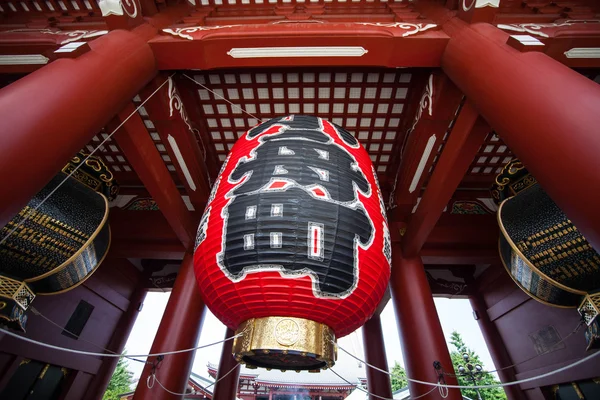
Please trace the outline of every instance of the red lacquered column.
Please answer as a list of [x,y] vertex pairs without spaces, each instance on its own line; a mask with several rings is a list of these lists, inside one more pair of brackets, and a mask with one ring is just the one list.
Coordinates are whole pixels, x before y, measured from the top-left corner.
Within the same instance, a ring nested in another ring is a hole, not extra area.
[[[406,371],[409,378],[430,382],[437,382],[437,375],[433,365],[434,361],[440,361],[444,372],[454,374],[454,371],[447,346],[422,261],[420,257],[404,258],[399,243],[394,243],[393,254],[393,263],[391,281],[391,294],[396,313]],[[430,391],[434,387],[409,382],[411,397],[422,395]],[[449,389],[448,400],[462,400],[461,392],[457,389]],[[439,399],[439,394],[437,389],[423,399]],[[446,376],[446,384],[457,385],[456,379],[450,376]]]
[[[379,314],[375,314],[365,324],[362,329],[366,362],[388,372],[388,367],[381,323]],[[390,379],[389,375],[367,366],[366,366],[368,389],[369,392],[379,397],[369,396],[369,400],[379,400],[379,398],[392,398],[392,393]]]
[[[503,341],[493,321],[491,321],[487,312],[487,307],[483,298],[479,293],[476,293],[469,297],[470,302],[473,309],[478,315],[477,321],[482,333],[488,349],[493,360],[495,368],[498,372],[501,382],[508,382],[517,381],[515,368],[505,368],[513,364],[507,351]],[[503,388],[507,396],[508,400],[525,400],[526,396],[518,385],[511,385]]]
[[475,107],[526,166],[552,198],[584,235],[596,250],[600,250],[600,213],[598,209],[600,197],[600,156],[600,86],[596,83],[540,52],[521,52],[506,44],[509,35],[488,24],[477,24],[469,26],[453,18],[443,26],[452,37],[443,55],[442,66],[445,72],[465,94]]
[[0,91],[0,179],[3,183],[0,189],[0,228],[4,225],[27,204],[30,199],[80,150],[100,131],[113,116],[123,108],[156,73],[154,56],[148,44],[136,34],[125,31],[114,31],[88,43],[91,50],[76,59],[59,59],[6,87]]
[[[193,255],[187,252],[184,258],[151,349],[151,354],[196,347],[198,341],[205,313],[205,308],[196,281],[193,268]],[[186,389],[194,357],[194,352],[188,352],[171,355],[166,355],[155,375],[167,390],[177,393],[183,393]],[[151,365],[146,365],[141,376],[133,399],[140,400],[150,399],[155,400],[178,399],[182,398],[165,392],[156,382],[152,389],[147,388],[146,379],[151,373]],[[157,357],[151,357],[147,359],[151,363],[155,361]]]
[[[215,385],[213,395],[213,399],[226,400],[236,400],[239,378],[241,367],[232,355],[232,341],[226,341],[223,345],[219,366],[216,379],[218,381]],[[225,338],[228,338],[236,334],[234,330],[228,328],[226,331]],[[237,368],[232,371],[232,370],[237,364]]]

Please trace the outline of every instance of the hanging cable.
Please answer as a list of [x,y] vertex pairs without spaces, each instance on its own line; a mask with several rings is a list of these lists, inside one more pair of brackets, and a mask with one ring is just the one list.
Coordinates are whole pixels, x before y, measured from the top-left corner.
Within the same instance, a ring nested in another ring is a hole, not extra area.
[[117,358],[124,357],[151,357],[168,355],[189,352],[209,347],[232,340],[243,335],[243,332],[225,339],[205,345],[195,347],[186,349],[159,353],[155,353],[139,355],[115,354],[98,353],[78,350],[57,346],[42,342],[19,335],[6,329],[1,328],[0,331],[7,335],[24,341],[33,344],[56,350],[77,354],[92,356]]
[[[79,341],[85,342],[93,346],[112,354],[118,354],[113,351],[92,342],[85,339],[63,327],[57,323],[53,321],[44,315],[38,310],[32,306],[30,308],[33,314],[40,317],[49,323],[75,337]],[[123,357],[137,362],[144,363],[149,363],[146,361],[137,359],[130,356],[123,355]]]
[[[572,331],[566,336],[559,341],[554,344],[551,348],[543,352],[521,361],[508,366],[493,370],[487,371],[482,371],[482,373],[493,373],[518,366],[539,357],[549,353],[553,351],[553,348],[567,340],[569,337],[578,332],[584,323],[583,318],[578,324],[573,331]],[[452,376],[462,376],[460,375],[448,373],[444,373],[445,375]]]
[[[356,389],[365,393],[370,396],[378,398],[382,400],[393,400],[395,399],[383,397],[370,392],[369,391],[364,389],[359,386],[361,384],[356,384],[352,383],[337,373],[332,369],[329,370],[341,379],[348,384],[352,385],[356,385],[355,387]],[[421,395],[413,397],[413,396],[408,397],[407,400],[415,400],[425,396],[431,393],[437,389],[435,386],[434,388],[433,388],[427,392]]]
[[[509,366],[494,370],[488,371],[481,371],[484,373],[492,373],[506,369],[511,368],[532,360],[536,358],[546,354],[552,351],[552,349],[550,349],[545,352],[536,355],[520,362],[513,364]],[[359,358],[355,356],[348,351],[341,347],[336,343],[338,342],[333,342],[335,347],[336,347],[355,359],[361,362],[363,362],[368,366],[381,372],[391,376],[392,374],[389,372],[367,363]],[[583,321],[580,321],[573,331],[572,331],[566,336],[555,344],[555,346],[567,340],[571,336],[577,332],[583,325]],[[449,376],[461,376],[445,372],[442,374]]]
[[[515,367],[519,365],[523,364],[536,358],[549,353],[555,349],[551,348],[541,353],[519,362],[511,365],[494,370],[488,372],[492,373]],[[553,347],[562,343],[568,339],[569,337],[578,332],[585,323],[583,319],[582,319],[573,331],[572,331],[566,336],[562,339],[553,345]]]
[[[155,382],[164,390],[169,393],[178,396],[185,396],[191,393],[177,393],[170,390],[165,387],[156,376],[156,370],[154,369],[152,375],[148,376],[147,383],[147,388],[152,389]],[[198,384],[200,388],[208,392],[208,389],[213,386],[217,383],[222,380],[234,371],[234,370],[240,366],[240,363],[235,363],[237,364],[224,375],[209,385],[205,387]]]
[[[553,371],[548,372],[540,375],[515,381],[495,384],[467,386],[463,385],[450,385],[424,381],[410,378],[407,378],[408,381],[425,385],[450,388],[463,389],[483,389],[499,387],[512,386],[533,381],[557,374],[581,364],[582,364],[600,355],[600,352],[596,352],[570,364]],[[335,346],[357,360],[364,362],[367,366],[389,375],[391,375],[390,373],[377,367],[367,363],[363,360],[361,360],[342,348],[335,344]]]
[[3,243],[21,226],[62,186],[80,167],[84,165],[86,161],[112,137],[131,117],[137,113],[139,109],[143,107],[145,103],[153,97],[175,74],[173,73],[152,93],[127,117],[107,136],[105,137],[103,141],[86,156],[84,160],[73,169],[56,187],[34,207],[30,209],[28,213],[9,231],[7,235],[0,240],[0,245]]
[[341,350],[356,360],[363,363],[369,367],[383,373],[387,375],[392,376],[393,375],[389,372],[366,362],[355,356],[343,348],[339,346],[336,342],[332,340],[332,342],[336,348],[337,348]]
[[238,105],[235,104],[229,100],[218,94],[204,85],[184,73],[183,76],[190,80],[211,93],[216,97],[220,98],[228,103],[233,107],[250,116],[258,121],[263,122],[265,122],[263,120],[250,113]]

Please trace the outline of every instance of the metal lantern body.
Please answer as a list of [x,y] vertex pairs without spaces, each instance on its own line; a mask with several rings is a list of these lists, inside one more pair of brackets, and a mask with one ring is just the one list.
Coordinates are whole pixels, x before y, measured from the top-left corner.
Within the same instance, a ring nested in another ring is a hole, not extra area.
[[[79,285],[92,274],[106,256],[110,243],[110,231],[108,223],[108,199],[94,188],[104,192],[108,183],[114,195],[118,188],[103,163],[95,158],[90,158],[86,167],[79,167],[74,175],[83,181],[67,176],[64,172],[60,172],[31,200],[27,206],[0,231],[0,238],[7,238],[0,246],[0,322],[14,329],[24,330],[27,317],[25,312],[37,294],[55,294],[67,291]],[[85,155],[79,154],[64,168],[71,171],[84,160]]]
[[[597,309],[600,305],[600,295],[592,295],[600,289],[600,256],[567,217],[518,160],[512,160],[496,179],[496,184],[492,190],[493,197],[501,202],[498,212],[498,219],[501,231],[499,246],[500,256],[510,275],[521,288],[533,298],[543,303],[558,307],[577,308],[585,319],[589,329],[596,329],[599,322]],[[600,345],[596,334],[596,339],[589,343],[590,347],[596,347]]]
[[226,160],[215,184],[199,227],[195,253],[195,269],[198,282],[208,307],[226,326],[245,333],[234,342],[235,357],[251,366],[301,370],[315,370],[332,365],[335,360],[334,340],[357,329],[371,316],[384,294],[390,275],[391,243],[382,199],[375,172],[368,154],[351,134],[325,120],[307,116],[289,116],[273,119],[250,130],[237,141]]

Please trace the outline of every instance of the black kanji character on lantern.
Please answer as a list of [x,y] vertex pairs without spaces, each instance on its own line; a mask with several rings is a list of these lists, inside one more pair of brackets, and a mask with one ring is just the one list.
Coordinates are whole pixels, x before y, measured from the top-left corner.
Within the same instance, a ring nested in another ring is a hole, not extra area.
[[[225,211],[227,220],[224,251],[221,261],[223,266],[232,277],[239,279],[246,273],[254,270],[279,269],[285,274],[310,274],[314,276],[317,291],[325,295],[338,296],[346,294],[354,287],[357,278],[355,246],[357,241],[364,245],[370,242],[374,228],[362,206],[356,199],[355,188],[366,194],[371,190],[369,183],[354,159],[346,150],[334,144],[327,135],[321,132],[317,118],[295,116],[292,121],[275,121],[290,127],[281,133],[260,138],[263,142],[255,151],[255,158],[238,164],[228,179],[238,181],[246,175],[246,180],[233,191],[234,198]],[[260,126],[260,132],[276,124],[270,121],[267,127]]]

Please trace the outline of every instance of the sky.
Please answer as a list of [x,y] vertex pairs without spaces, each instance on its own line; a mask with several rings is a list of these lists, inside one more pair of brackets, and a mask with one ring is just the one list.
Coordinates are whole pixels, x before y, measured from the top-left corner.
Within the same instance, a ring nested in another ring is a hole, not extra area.
[[[495,369],[478,325],[474,319],[472,309],[467,299],[457,299],[435,298],[435,303],[447,343],[451,333],[455,330],[461,334],[466,344],[478,354],[487,370]],[[127,354],[148,354],[166,306],[170,292],[149,292],[144,302],[143,308],[138,317],[126,345]],[[397,362],[404,366],[394,310],[391,301],[382,312],[381,319],[388,364],[390,368]],[[225,326],[209,311],[206,315],[198,346],[224,340]],[[218,365],[221,352],[222,344],[218,344],[204,349],[197,349],[192,370],[199,375],[208,376],[207,369],[208,362]],[[364,360],[362,333],[360,329],[345,337],[338,340],[339,346]],[[134,379],[138,380],[144,364],[129,361],[128,367],[134,374]],[[454,350],[453,346],[448,342],[449,350]]]

